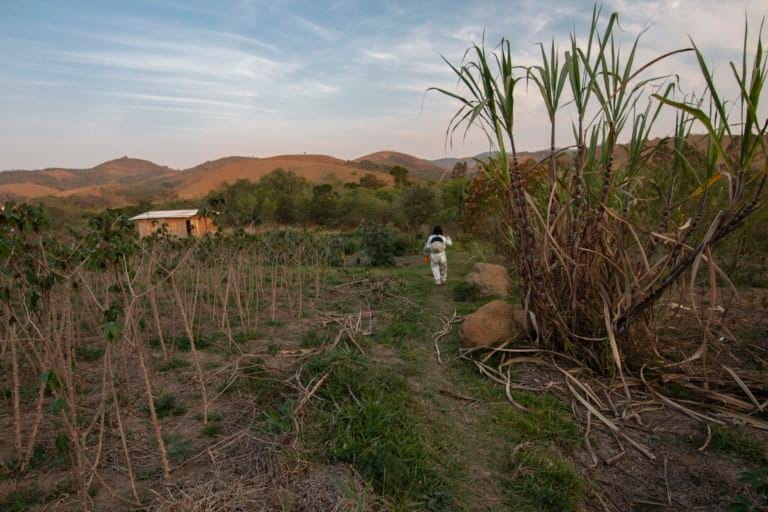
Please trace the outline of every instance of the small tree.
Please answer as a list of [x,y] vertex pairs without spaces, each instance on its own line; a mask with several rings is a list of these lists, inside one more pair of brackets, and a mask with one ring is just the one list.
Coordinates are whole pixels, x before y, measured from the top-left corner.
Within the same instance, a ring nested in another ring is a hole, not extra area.
[[402,208],[407,217],[408,226],[417,227],[427,223],[436,217],[440,210],[440,205],[437,197],[435,193],[431,188],[424,186],[417,186],[406,189],[403,193],[401,197]]
[[404,187],[409,184],[408,175],[409,177],[409,172],[407,168],[400,166],[395,165],[390,171],[390,173],[394,178],[396,186]]
[[367,173],[360,178],[359,182],[360,186],[367,188],[374,189],[378,189],[386,186],[386,182],[378,177],[372,173]]

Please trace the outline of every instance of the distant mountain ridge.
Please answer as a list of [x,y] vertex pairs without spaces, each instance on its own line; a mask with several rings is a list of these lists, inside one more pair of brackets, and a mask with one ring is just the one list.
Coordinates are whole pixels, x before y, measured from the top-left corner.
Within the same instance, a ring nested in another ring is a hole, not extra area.
[[[396,151],[382,150],[350,160],[344,160],[326,155],[289,154],[266,157],[229,156],[206,162],[184,170],[178,170],[143,159],[124,157],[108,161],[90,168],[74,169],[56,167],[39,170],[12,170],[0,172],[0,202],[8,199],[25,200],[49,197],[75,200],[86,207],[117,207],[147,201],[183,200],[201,198],[225,184],[242,179],[256,181],[277,168],[291,171],[311,182],[357,182],[364,174],[373,173],[387,183],[392,183],[391,168],[395,166],[406,167],[413,178],[424,180],[440,180],[448,175],[457,162],[467,162],[472,171],[476,159],[486,159],[492,153],[482,153],[473,157],[436,159],[432,161]],[[547,151],[517,153],[521,161],[531,158],[541,159],[548,155]]]

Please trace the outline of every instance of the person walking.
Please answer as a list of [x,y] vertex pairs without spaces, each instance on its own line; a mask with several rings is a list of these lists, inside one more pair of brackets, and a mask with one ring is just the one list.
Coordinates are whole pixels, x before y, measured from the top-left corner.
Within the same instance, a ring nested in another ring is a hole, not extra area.
[[447,282],[447,262],[446,247],[451,246],[452,242],[451,238],[444,234],[441,226],[435,226],[432,233],[428,238],[424,247],[424,253],[429,256],[431,271],[437,285],[442,287]]

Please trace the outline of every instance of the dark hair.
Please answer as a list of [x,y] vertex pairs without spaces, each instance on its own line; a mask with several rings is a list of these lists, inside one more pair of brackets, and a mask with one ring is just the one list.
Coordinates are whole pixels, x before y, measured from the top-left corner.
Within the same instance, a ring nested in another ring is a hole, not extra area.
[[435,226],[432,233],[434,235],[443,235],[443,231],[441,227],[439,226]]

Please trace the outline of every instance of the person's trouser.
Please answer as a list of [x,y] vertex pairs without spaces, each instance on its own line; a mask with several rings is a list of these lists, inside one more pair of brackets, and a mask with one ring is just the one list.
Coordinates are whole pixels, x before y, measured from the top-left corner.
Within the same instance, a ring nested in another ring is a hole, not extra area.
[[430,260],[432,273],[435,280],[436,284],[441,284],[446,282],[447,278],[447,257],[445,252],[430,253]]

